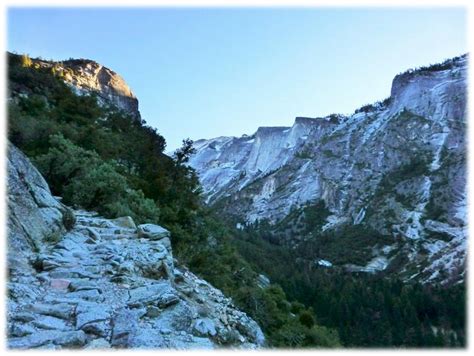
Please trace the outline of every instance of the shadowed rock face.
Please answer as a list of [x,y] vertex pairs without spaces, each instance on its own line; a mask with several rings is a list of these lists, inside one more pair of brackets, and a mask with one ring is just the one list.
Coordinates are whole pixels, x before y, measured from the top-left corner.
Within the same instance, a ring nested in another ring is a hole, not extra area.
[[[264,345],[265,340],[259,325],[239,310],[218,290],[183,267],[178,268],[172,254],[168,231],[159,226],[148,224],[136,226],[130,217],[109,220],[87,211],[74,210],[75,223],[71,231],[66,231],[62,222],[62,215],[68,208],[52,196],[44,179],[19,150],[10,144],[8,159],[8,248],[7,315],[8,347],[16,349],[42,348],[49,349],[76,348],[174,348],[178,349],[215,348],[222,346],[237,348],[258,348]],[[53,240],[51,234],[58,234]]]
[[39,252],[43,246],[43,239],[56,234],[63,234],[65,230],[62,220],[66,208],[56,199],[52,195],[46,182],[37,169],[32,165],[24,154],[14,146],[10,144],[8,148],[8,162],[7,166],[8,176],[8,207],[9,211],[8,222],[8,264],[10,276],[22,270],[26,273],[33,271],[29,261],[33,251]]
[[[329,231],[343,225],[363,224],[384,235],[393,237],[394,246],[386,246],[385,251],[403,250],[415,272],[409,274],[410,266],[400,267],[407,273],[406,278],[417,278],[431,282],[463,279],[466,241],[466,104],[467,56],[462,56],[440,69],[410,71],[394,78],[390,99],[349,116],[333,115],[323,118],[296,118],[294,125],[286,128],[259,128],[253,136],[227,137],[195,141],[197,152],[190,160],[190,164],[199,174],[209,204],[217,206],[241,225],[264,219],[274,223],[288,216],[291,209],[323,199],[331,213],[322,229]],[[365,266],[359,266],[358,270],[380,270],[386,268],[396,254],[386,255],[380,252],[374,252],[374,259]],[[420,250],[426,251],[427,256],[420,257]],[[294,236],[301,240],[305,236]]]

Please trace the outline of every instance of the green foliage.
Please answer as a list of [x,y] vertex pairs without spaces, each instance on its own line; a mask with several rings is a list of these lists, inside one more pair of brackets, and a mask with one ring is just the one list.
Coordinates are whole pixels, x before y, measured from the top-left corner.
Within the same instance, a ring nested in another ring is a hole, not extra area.
[[390,189],[400,182],[406,180],[426,174],[429,170],[429,160],[422,155],[417,155],[411,159],[408,163],[404,164],[393,170],[388,174],[384,177],[380,185],[385,187],[386,189]]
[[270,241],[276,244],[284,244],[290,241],[296,236],[300,236],[306,239],[311,239],[314,235],[319,234],[321,229],[330,213],[325,204],[324,200],[318,200],[300,207],[292,207],[288,215],[283,219],[274,225],[269,224],[266,220],[259,221],[249,226],[248,230],[265,240]]
[[402,73],[398,75],[417,74],[424,74],[432,72],[440,71],[444,70],[451,69],[459,62],[463,59],[468,55],[463,55],[457,57],[446,59],[445,61],[427,66],[423,66],[418,68],[408,70],[403,73]]
[[[395,192],[395,187],[400,183],[414,178],[429,174],[429,165],[430,159],[424,153],[417,153],[407,162],[401,164],[383,175],[372,197],[371,202],[366,211],[366,217],[370,217],[374,215],[376,211],[380,211],[382,208],[386,208],[385,204],[387,195],[391,195]],[[401,203],[408,207],[412,206],[411,200],[401,194],[397,194],[396,197]],[[392,209],[387,209],[385,218],[388,224],[391,218],[396,218],[396,212]]]
[[366,113],[372,112],[383,107],[385,107],[389,105],[391,101],[391,97],[389,97],[381,101],[378,101],[372,104],[363,105],[363,106],[355,110],[355,114],[363,112]]
[[159,210],[154,201],[145,197],[142,191],[131,189],[125,177],[118,172],[119,168],[111,162],[105,162],[93,151],[89,151],[75,145],[61,135],[52,135],[50,139],[50,148],[47,153],[36,157],[35,162],[42,173],[50,184],[53,191],[57,194],[63,196],[65,203],[97,211],[105,216],[116,217],[128,215],[138,222],[159,222]]
[[280,347],[293,347],[304,348],[309,347],[314,348],[315,346],[319,348],[329,348],[340,347],[339,338],[336,331],[320,326],[313,326],[309,328],[301,324],[294,321],[291,321],[279,330],[275,337],[275,346]]
[[321,234],[314,239],[310,241],[305,242],[298,247],[298,251],[304,256],[317,256],[338,265],[347,264],[366,265],[372,257],[372,248],[377,244],[383,245],[392,241],[390,237],[384,236],[363,225],[346,225],[337,230]]
[[[194,150],[191,139],[184,140],[182,148],[177,151],[174,160],[164,155],[165,141],[155,130],[119,111],[115,108],[98,106],[95,95],[76,96],[60,79],[62,71],[22,66],[19,56],[9,55],[9,94],[12,99],[8,107],[9,121],[8,134],[11,141],[32,158],[48,182],[54,194],[62,196],[66,204],[94,210],[107,217],[130,216],[138,222],[154,222],[162,225],[171,231],[173,250],[180,261],[235,300],[238,306],[254,317],[263,328],[270,346],[275,345],[275,336],[282,327],[289,329],[290,305],[282,289],[275,285],[262,290],[256,283],[257,274],[250,265],[231,244],[231,235],[228,229],[201,205],[199,181],[193,169],[185,164]],[[70,227],[73,221],[65,214],[65,226]],[[297,320],[290,323],[297,328],[304,326]],[[56,241],[56,235],[45,239]],[[78,61],[69,61],[64,63],[73,65]],[[229,335],[230,341],[236,336]]]
[[181,164],[185,163],[189,161],[190,156],[196,152],[196,150],[193,146],[193,142],[191,139],[187,138],[182,141],[183,144],[181,148],[176,151],[174,155],[176,161],[178,165]]
[[312,313],[308,311],[304,311],[299,314],[299,319],[300,323],[304,325],[309,328],[313,327],[315,324],[316,322],[313,313]]
[[307,205],[303,207],[304,223],[306,228],[306,232],[319,232],[323,225],[325,224],[326,220],[330,214],[330,212],[327,208],[324,200],[320,199],[314,203]]
[[433,220],[444,221],[444,217],[447,212],[446,207],[445,207],[438,201],[431,196],[426,206],[425,207],[425,211],[424,218]]
[[300,151],[295,154],[295,157],[301,159],[310,159],[312,158],[312,154],[311,153],[308,149],[305,149]]
[[[448,287],[423,285],[416,283],[407,284],[395,279],[388,279],[381,275],[361,275],[349,274],[336,266],[332,268],[315,267],[314,258],[319,255],[307,245],[295,250],[282,246],[277,246],[264,240],[256,231],[240,231],[235,243],[241,253],[247,261],[252,261],[252,267],[267,275],[272,281],[281,285],[291,303],[290,310],[299,320],[308,310],[305,305],[314,308],[313,316],[317,316],[317,327],[323,326],[338,330],[341,345],[350,347],[465,347],[466,288],[464,284]],[[292,344],[304,345],[305,340],[297,335],[305,335],[302,327],[308,328],[300,321],[301,325],[290,330],[283,328],[274,335],[275,345]],[[359,253],[356,246],[351,246],[346,253]],[[352,233],[353,239],[364,230],[357,225],[357,232]],[[339,248],[344,248],[349,239],[339,242]],[[347,228],[337,233],[350,234]],[[321,340],[313,339],[319,345],[324,345]],[[333,235],[334,241],[343,235]],[[407,260],[400,260],[401,264],[406,264]]]
[[56,230],[44,236],[43,237],[43,241],[47,243],[54,244],[56,244],[61,241],[63,236],[60,230]]
[[322,150],[322,155],[323,153],[326,157],[331,158],[337,158],[337,155],[334,154],[332,150],[326,149],[324,150]]

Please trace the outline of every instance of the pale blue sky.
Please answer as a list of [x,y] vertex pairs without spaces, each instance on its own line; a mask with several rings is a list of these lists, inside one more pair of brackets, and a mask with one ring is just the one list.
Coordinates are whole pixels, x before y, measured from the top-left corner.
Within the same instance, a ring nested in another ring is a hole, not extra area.
[[114,70],[123,76],[139,99],[142,117],[166,138],[169,150],[179,146],[183,138],[199,139],[227,135],[238,136],[255,132],[258,126],[290,126],[296,116],[316,117],[334,113],[350,113],[361,105],[388,97],[393,76],[409,68],[437,62],[467,52],[466,11],[462,8],[239,8],[232,9],[200,8],[10,8],[8,12],[8,50],[58,60],[72,57],[93,59]]

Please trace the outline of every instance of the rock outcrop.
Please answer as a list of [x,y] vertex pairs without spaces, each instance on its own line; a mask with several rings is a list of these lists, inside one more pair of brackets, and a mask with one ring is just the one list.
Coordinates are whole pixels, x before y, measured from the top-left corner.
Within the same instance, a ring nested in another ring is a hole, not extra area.
[[7,317],[8,347],[15,349],[39,348],[44,349],[78,348],[95,349],[120,348],[167,348],[184,349],[228,347],[235,348],[258,348],[264,345],[265,339],[259,326],[243,312],[238,310],[221,292],[183,267],[179,267],[172,255],[169,232],[159,226],[148,224],[136,226],[132,219],[127,217],[112,220],[99,217],[94,213],[69,209],[53,196],[41,175],[18,149],[10,145],[8,156],[8,246]]
[[137,120],[141,119],[138,100],[124,79],[118,74],[112,70],[92,60],[86,59],[72,59],[65,61],[58,62],[33,59],[33,65],[37,65],[45,68],[50,68],[61,77],[64,82],[70,86],[78,95],[89,94],[96,94],[100,105],[112,105],[122,110]]
[[[397,267],[406,279],[416,278],[429,282],[457,282],[464,277],[466,248],[466,140],[467,56],[461,56],[443,64],[404,73],[394,78],[390,98],[380,103],[363,107],[350,116],[332,115],[322,118],[297,118],[291,127],[260,128],[252,136],[226,137],[195,141],[197,152],[190,160],[190,165],[197,170],[209,203],[232,218],[238,227],[264,219],[274,224],[283,220],[294,209],[323,200],[330,213],[322,230],[329,231],[344,225],[365,225],[383,235],[393,237],[393,243],[385,246],[374,246],[373,259],[367,261],[367,266],[346,266],[359,271],[384,270],[402,254],[409,259]],[[292,233],[288,241],[279,241],[291,245],[310,237]]]

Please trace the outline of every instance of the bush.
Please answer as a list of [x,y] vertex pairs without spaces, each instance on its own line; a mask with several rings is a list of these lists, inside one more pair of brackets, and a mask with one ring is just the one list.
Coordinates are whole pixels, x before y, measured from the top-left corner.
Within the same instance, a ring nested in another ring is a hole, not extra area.
[[415,74],[421,74],[451,69],[464,58],[468,55],[462,55],[457,57],[446,59],[445,61],[427,66],[423,66],[418,68],[412,69],[410,69],[398,75]]
[[311,347],[312,345],[316,345],[321,347],[328,348],[341,347],[338,333],[333,329],[328,328],[323,326],[315,325],[309,329],[305,334],[305,343],[303,346]]
[[275,340],[275,345],[280,347],[287,346],[295,348],[309,347],[328,348],[340,347],[339,337],[336,331],[320,326],[315,326],[308,328],[295,322],[291,322],[287,324],[276,333]]
[[306,310],[299,315],[299,320],[301,324],[306,326],[306,327],[310,328],[315,325],[315,319],[312,313]]
[[71,231],[74,226],[76,221],[76,218],[72,210],[68,208],[67,207],[63,213],[62,220],[63,224],[67,231]]
[[48,234],[43,237],[43,241],[47,243],[56,244],[61,241],[63,236],[60,230],[56,230]]
[[56,194],[63,196],[66,203],[97,211],[103,215],[112,218],[128,215],[138,222],[152,222],[157,223],[159,219],[159,210],[154,201],[145,197],[142,191],[131,189],[126,178],[119,173],[115,164],[111,162],[105,162],[94,152],[85,150],[75,145],[61,135],[52,135],[50,141],[51,147],[46,154],[39,156],[35,160],[40,170],[50,183],[53,190]]
[[391,98],[389,97],[381,101],[378,101],[372,104],[367,104],[355,110],[355,114],[363,112],[366,113],[372,112],[387,106],[390,104],[391,100]]

